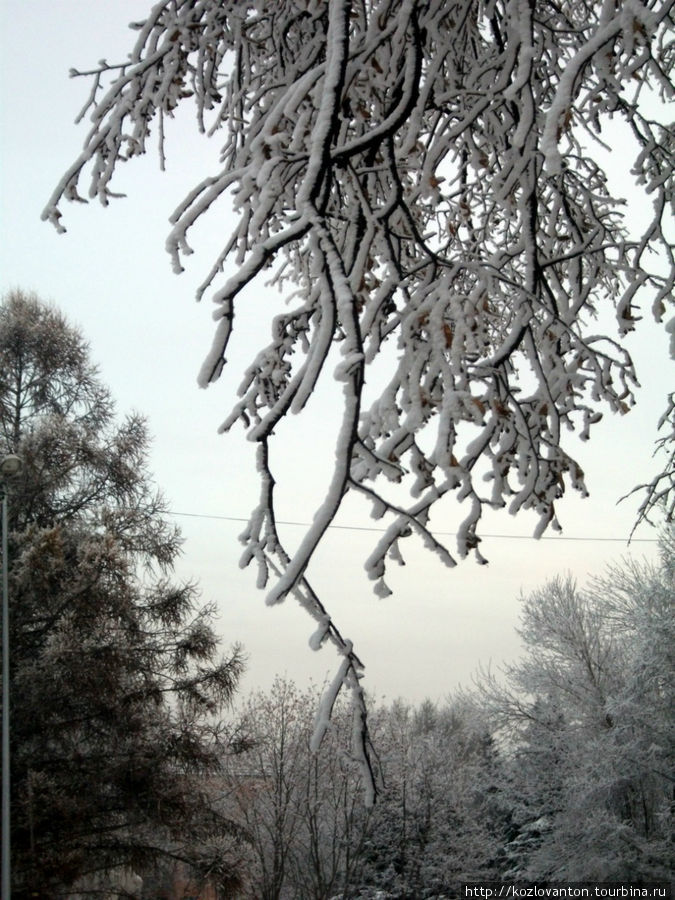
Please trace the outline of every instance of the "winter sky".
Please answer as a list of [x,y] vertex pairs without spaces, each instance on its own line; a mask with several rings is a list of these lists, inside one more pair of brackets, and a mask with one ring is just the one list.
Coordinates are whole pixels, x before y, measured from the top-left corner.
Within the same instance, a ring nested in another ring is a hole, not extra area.
[[[0,3],[1,195],[0,291],[22,288],[54,302],[90,341],[91,352],[122,413],[135,409],[147,415],[153,439],[151,467],[183,532],[186,541],[179,576],[200,580],[204,599],[217,605],[224,642],[242,641],[250,657],[244,688],[268,687],[275,673],[321,682],[336,668],[331,649],[313,652],[307,644],[314,624],[290,599],[277,608],[266,607],[252,571],[238,569],[241,546],[236,540],[257,497],[253,447],[239,429],[220,436],[216,430],[229,411],[244,367],[267,336],[264,289],[260,287],[248,318],[241,316],[224,378],[204,392],[196,386],[196,374],[208,349],[213,327],[208,300],[197,306],[193,295],[234,221],[223,220],[219,233],[197,228],[193,242],[196,251],[185,273],[175,277],[164,249],[169,216],[192,185],[217,164],[218,142],[199,139],[189,110],[184,111],[169,134],[166,172],[161,173],[154,153],[120,170],[117,187],[129,195],[104,209],[97,204],[65,208],[66,236],[41,221],[39,215],[60,177],[79,152],[86,126],[72,124],[89,91],[88,80],[68,78],[70,67],[86,70],[105,57],[111,63],[123,60],[134,38],[126,23],[144,18],[151,0],[4,0]],[[565,536],[532,541],[533,518],[494,514],[485,520],[481,550],[491,563],[483,568],[470,559],[451,571],[417,545],[407,547],[407,566],[388,575],[394,596],[378,600],[362,569],[381,524],[368,518],[368,510],[354,502],[331,531],[309,574],[340,629],[366,664],[367,688],[378,696],[441,699],[460,682],[466,684],[479,663],[496,665],[517,655],[518,594],[533,589],[554,573],[571,571],[581,582],[624,554],[655,557],[654,532],[641,526],[629,552],[626,543],[638,506],[634,497],[616,506],[620,496],[653,474],[652,444],[671,374],[665,331],[649,322],[649,312],[629,344],[643,385],[638,407],[625,417],[607,417],[577,452],[592,496],[586,500],[570,495],[557,507]],[[329,392],[314,401],[307,421],[290,421],[281,429],[284,451],[277,464],[278,514],[289,543],[298,538],[321,499],[333,458],[331,398]],[[439,532],[453,532],[460,519],[451,499],[434,521]]]

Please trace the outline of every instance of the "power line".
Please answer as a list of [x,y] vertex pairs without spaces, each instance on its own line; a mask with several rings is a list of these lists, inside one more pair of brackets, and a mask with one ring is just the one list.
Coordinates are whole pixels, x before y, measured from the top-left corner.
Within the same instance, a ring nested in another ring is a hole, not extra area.
[[[538,540],[588,542],[608,542],[629,543],[627,538],[618,537],[576,536],[559,535],[557,536],[543,536]],[[248,518],[211,514],[171,511],[167,511],[171,516],[227,521],[233,522],[248,523]],[[331,529],[340,530],[383,533],[386,529],[373,526],[364,526],[342,525],[335,524],[327,526]],[[536,540],[530,535],[488,534],[482,534],[481,538],[516,540]],[[277,520],[277,524],[286,526],[309,527],[311,523],[283,520]],[[630,543],[658,543],[658,538],[631,538]],[[457,532],[434,531],[435,534],[446,536],[456,536]]]

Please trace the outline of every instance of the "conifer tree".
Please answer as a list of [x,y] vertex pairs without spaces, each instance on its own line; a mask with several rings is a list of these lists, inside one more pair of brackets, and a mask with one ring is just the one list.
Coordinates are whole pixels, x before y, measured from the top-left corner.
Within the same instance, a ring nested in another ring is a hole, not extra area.
[[218,715],[231,701],[243,665],[239,647],[222,656],[212,627],[213,609],[200,604],[197,586],[173,581],[171,572],[182,543],[177,529],[167,521],[165,503],[153,486],[147,468],[148,435],[144,420],[134,413],[118,424],[110,394],[100,381],[85,341],[60,313],[35,297],[15,290],[0,305],[0,453],[17,453],[25,465],[11,486],[9,548],[11,700],[12,852],[14,897],[58,897],[76,889],[79,897],[103,883],[114,893],[111,871],[143,872],[165,859],[180,860],[223,884],[234,884],[238,876],[226,852],[234,831],[209,800],[206,777],[216,771],[223,751]]

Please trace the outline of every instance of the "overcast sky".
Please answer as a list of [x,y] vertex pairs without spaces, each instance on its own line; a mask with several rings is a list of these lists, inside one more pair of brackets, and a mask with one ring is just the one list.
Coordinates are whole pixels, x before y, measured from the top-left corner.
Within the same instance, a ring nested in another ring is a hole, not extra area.
[[[182,276],[173,275],[164,247],[169,215],[194,183],[217,165],[218,142],[199,139],[190,114],[182,115],[169,137],[167,173],[160,173],[156,153],[123,168],[116,186],[129,194],[105,210],[97,204],[65,208],[66,235],[60,237],[39,215],[60,177],[79,152],[86,126],[72,124],[90,89],[85,79],[69,79],[69,68],[92,68],[100,58],[122,61],[134,38],[126,23],[145,17],[149,0],[0,0],[1,194],[0,290],[30,289],[59,306],[90,342],[91,352],[122,413],[135,409],[147,415],[153,439],[151,467],[186,538],[179,575],[199,579],[205,600],[218,604],[218,626],[227,642],[242,641],[250,657],[244,688],[267,687],[276,672],[320,682],[336,668],[331,649],[313,653],[307,644],[314,625],[290,600],[271,610],[254,586],[255,572],[237,568],[241,549],[237,538],[256,499],[257,485],[253,469],[254,448],[239,429],[220,437],[216,429],[228,413],[244,366],[269,333],[261,315],[269,298],[261,287],[248,317],[243,314],[224,378],[205,392],[196,388],[196,374],[209,346],[213,327],[208,300],[197,306],[193,295],[234,220],[194,232],[195,254]],[[386,578],[395,594],[383,601],[375,597],[362,567],[377,538],[376,526],[363,506],[350,505],[329,534],[309,576],[341,630],[366,664],[367,686],[375,695],[441,699],[460,682],[467,683],[479,663],[496,665],[517,655],[517,598],[557,572],[571,571],[581,582],[624,554],[638,501],[616,502],[638,481],[652,475],[652,443],[672,374],[663,329],[653,325],[645,312],[644,328],[629,338],[643,387],[638,407],[627,416],[607,418],[577,453],[592,496],[585,500],[570,495],[558,506],[565,537],[531,541],[534,519],[497,514],[486,517],[481,548],[491,565],[482,568],[470,560],[449,571],[417,545],[408,547],[407,565]],[[295,419],[280,428],[284,451],[276,464],[280,521],[307,523],[320,500],[332,460],[330,397],[322,394],[303,419]],[[655,557],[654,532],[640,527],[631,554]],[[440,532],[452,532],[460,520],[452,500],[434,520]],[[303,534],[299,525],[289,524],[281,530],[291,544]]]

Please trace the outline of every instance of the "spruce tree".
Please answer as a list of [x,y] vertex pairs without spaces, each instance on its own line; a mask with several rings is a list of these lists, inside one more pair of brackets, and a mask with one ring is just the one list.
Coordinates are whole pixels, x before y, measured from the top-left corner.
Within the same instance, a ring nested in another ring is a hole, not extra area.
[[90,896],[102,885],[114,894],[115,872],[143,874],[166,860],[180,861],[197,873],[207,871],[214,882],[232,886],[238,878],[226,848],[237,836],[209,799],[209,776],[217,771],[223,748],[219,714],[231,699],[243,666],[239,647],[222,656],[212,625],[214,609],[201,604],[195,584],[172,581],[172,569],[182,545],[179,532],[167,519],[166,504],[153,485],[147,468],[148,436],[145,420],[135,413],[118,423],[109,391],[102,385],[83,336],[57,311],[30,295],[15,290],[0,305],[0,454],[17,453],[25,462],[21,474],[11,485],[9,532],[10,569],[12,852],[14,897]]

